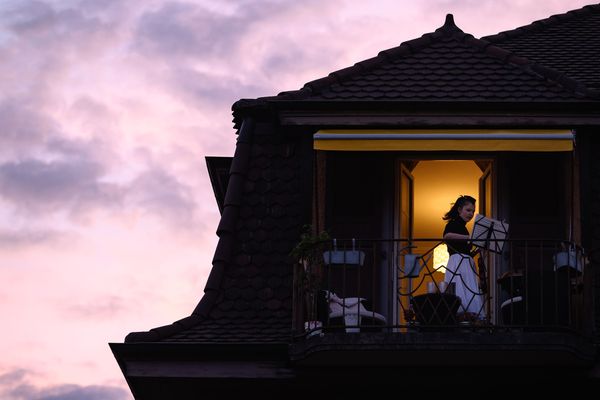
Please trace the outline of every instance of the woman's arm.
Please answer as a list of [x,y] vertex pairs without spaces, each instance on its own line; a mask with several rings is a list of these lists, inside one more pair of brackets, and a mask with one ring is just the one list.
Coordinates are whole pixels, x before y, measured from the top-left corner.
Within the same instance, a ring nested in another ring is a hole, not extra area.
[[470,238],[470,236],[468,235],[464,235],[456,233],[450,232],[449,232],[444,235],[443,239],[450,240],[469,240]]

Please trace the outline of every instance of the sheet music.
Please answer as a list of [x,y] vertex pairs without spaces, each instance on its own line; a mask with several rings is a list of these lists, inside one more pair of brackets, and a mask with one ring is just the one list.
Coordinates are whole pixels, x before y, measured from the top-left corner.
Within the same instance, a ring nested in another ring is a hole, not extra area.
[[[502,240],[507,237],[509,225],[505,222],[500,221],[485,217],[485,216],[479,214],[476,215],[472,234],[471,236],[472,244],[481,248],[486,248],[491,251],[498,253],[501,253],[505,242],[495,240]],[[489,234],[489,242],[486,246],[488,235]]]

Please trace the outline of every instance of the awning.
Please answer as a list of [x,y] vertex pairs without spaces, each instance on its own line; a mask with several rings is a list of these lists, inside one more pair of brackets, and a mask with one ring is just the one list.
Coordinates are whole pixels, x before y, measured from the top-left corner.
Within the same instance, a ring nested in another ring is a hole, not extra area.
[[450,129],[422,130],[412,130],[321,130],[314,134],[314,149],[319,150],[352,151],[497,151],[550,152],[572,151],[574,147],[574,132],[570,130],[546,130],[484,130],[478,129],[454,130]]

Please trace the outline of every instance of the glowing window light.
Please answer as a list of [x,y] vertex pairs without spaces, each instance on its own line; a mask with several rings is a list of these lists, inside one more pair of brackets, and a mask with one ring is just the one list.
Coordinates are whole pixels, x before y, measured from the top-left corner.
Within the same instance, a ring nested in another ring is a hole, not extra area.
[[433,259],[433,266],[434,270],[438,272],[445,273],[446,269],[445,268],[448,262],[449,256],[447,248],[445,244],[441,244],[434,248]]

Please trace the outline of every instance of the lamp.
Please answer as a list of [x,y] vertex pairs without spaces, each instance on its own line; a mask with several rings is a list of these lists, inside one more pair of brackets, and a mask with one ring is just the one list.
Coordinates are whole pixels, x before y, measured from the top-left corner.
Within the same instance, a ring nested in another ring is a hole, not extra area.
[[445,266],[447,265],[449,256],[446,244],[440,244],[434,248],[433,257],[433,265],[434,271],[445,273],[446,269]]

